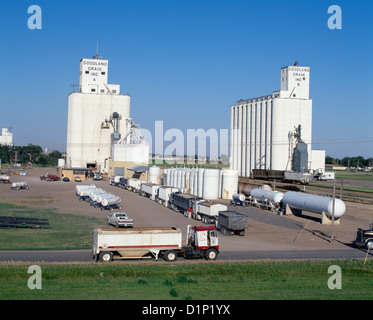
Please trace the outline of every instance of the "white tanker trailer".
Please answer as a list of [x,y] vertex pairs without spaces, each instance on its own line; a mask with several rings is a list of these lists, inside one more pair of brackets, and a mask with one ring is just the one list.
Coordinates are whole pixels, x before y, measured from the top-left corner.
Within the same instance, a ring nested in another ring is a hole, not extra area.
[[[294,192],[286,192],[282,200],[282,205],[284,210],[287,206],[292,209],[303,210],[307,211],[321,214],[325,214],[331,220],[333,213],[333,198],[302,193]],[[343,216],[346,210],[346,206],[344,202],[339,199],[335,199],[334,206],[334,218],[338,219]]]
[[13,190],[17,190],[17,191],[21,189],[24,189],[29,190],[30,188],[28,186],[27,182],[23,181],[21,182],[13,182],[11,188],[9,189]]
[[253,189],[251,192],[250,197],[255,199],[259,201],[260,202],[268,201],[272,203],[272,204],[276,204],[280,203],[284,196],[283,192],[269,190],[259,189]]

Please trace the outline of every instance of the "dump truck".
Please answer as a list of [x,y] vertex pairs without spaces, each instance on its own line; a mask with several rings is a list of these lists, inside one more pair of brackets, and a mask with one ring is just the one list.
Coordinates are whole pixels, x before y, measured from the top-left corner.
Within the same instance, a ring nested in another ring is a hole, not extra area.
[[140,195],[148,197],[152,200],[155,200],[155,198],[157,194],[158,189],[161,186],[153,183],[143,183],[140,188],[139,193]]
[[214,224],[216,219],[219,215],[219,211],[225,211],[227,210],[227,206],[222,204],[215,203],[208,201],[196,201],[193,205],[192,219],[193,218],[197,220],[201,220],[203,223],[210,224],[210,223]]
[[364,230],[360,228],[359,228],[357,232],[357,236],[355,242],[354,242],[356,246],[370,250],[372,250],[373,248],[373,222],[370,227],[370,229],[366,229]]
[[192,212],[192,210],[194,202],[204,200],[201,198],[193,195],[180,193],[181,192],[175,192],[170,195],[169,202],[169,207],[175,211],[181,212],[185,215]]
[[192,227],[188,225],[187,229],[186,246],[182,245],[183,240],[182,232],[179,227],[147,227],[128,229],[112,229],[95,228],[93,242],[93,259],[96,261],[109,262],[115,259],[129,259],[152,258],[156,260],[160,257],[169,262],[176,261],[178,256],[182,256],[186,259],[197,259],[204,258],[208,260],[215,260],[219,252],[219,248],[218,239],[215,227],[211,226],[196,226]]
[[215,223],[217,229],[224,235],[228,236],[236,234],[243,236],[245,235],[245,230],[248,226],[248,216],[234,211],[220,211]]
[[179,191],[179,189],[174,187],[168,186],[160,186],[157,191],[157,196],[156,194],[155,201],[156,201],[160,204],[166,206],[164,207],[168,207],[168,205],[169,199],[171,194]]

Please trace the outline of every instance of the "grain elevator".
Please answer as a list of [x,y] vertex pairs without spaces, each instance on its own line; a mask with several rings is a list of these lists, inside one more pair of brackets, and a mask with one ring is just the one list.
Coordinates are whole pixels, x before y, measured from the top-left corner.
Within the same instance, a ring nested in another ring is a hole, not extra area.
[[[130,95],[120,93],[120,84],[108,84],[108,61],[96,55],[91,59],[80,59],[80,65],[79,90],[71,93],[68,98],[68,114],[66,160],[66,166],[75,167],[95,168],[101,172],[109,172],[109,161],[120,161],[121,165],[148,164],[149,152],[149,147],[135,129],[135,125],[130,116]],[[139,139],[130,139],[135,131]]]
[[310,73],[310,67],[299,66],[296,62],[293,66],[286,66],[281,69],[281,89],[271,94],[255,98],[237,101],[235,105],[231,106],[230,135],[230,168],[239,170],[240,177],[252,177],[252,169],[280,170],[284,171],[323,172],[325,168],[325,150],[311,150],[312,130],[312,100],[309,95]]

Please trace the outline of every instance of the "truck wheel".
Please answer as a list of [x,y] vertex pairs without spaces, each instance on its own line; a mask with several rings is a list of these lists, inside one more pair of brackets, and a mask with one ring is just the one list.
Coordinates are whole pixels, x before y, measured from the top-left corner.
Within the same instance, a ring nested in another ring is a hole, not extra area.
[[111,262],[113,258],[113,253],[109,251],[107,252],[102,251],[104,252],[100,252],[99,256],[99,260],[102,262]]
[[215,260],[217,257],[217,253],[216,249],[211,248],[207,250],[205,254],[205,259],[208,260]]
[[228,235],[228,231],[225,227],[221,227],[221,233],[225,236],[227,236]]
[[176,253],[172,250],[168,250],[170,251],[166,251],[163,255],[164,260],[168,262],[173,262],[177,260],[177,257]]

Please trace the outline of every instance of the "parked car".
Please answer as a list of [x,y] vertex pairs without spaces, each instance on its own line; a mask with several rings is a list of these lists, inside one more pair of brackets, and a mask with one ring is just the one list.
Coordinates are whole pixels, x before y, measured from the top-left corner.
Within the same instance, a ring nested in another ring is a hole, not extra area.
[[67,182],[71,181],[70,180],[68,177],[64,177],[62,180],[62,181]]
[[76,176],[75,178],[75,182],[82,182],[81,177],[80,176]]

